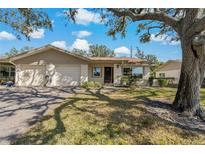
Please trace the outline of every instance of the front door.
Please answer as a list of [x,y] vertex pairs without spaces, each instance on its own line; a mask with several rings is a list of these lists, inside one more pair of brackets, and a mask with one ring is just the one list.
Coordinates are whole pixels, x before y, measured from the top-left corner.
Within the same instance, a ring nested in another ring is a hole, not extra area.
[[113,83],[113,67],[105,67],[104,70],[104,83]]

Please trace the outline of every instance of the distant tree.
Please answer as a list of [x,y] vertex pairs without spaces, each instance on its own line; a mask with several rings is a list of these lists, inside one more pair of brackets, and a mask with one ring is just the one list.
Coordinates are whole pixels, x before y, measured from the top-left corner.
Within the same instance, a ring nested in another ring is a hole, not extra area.
[[25,52],[29,51],[33,49],[33,47],[25,46],[19,50],[21,51],[19,52]]
[[145,60],[149,63],[149,65],[153,64],[157,64],[159,62],[158,58],[154,55],[153,54],[149,54],[145,55],[144,52],[145,51],[143,51],[138,48],[137,47],[137,52],[135,56],[138,58]]
[[72,51],[72,53],[73,53],[83,56],[88,56],[88,55],[87,51],[79,49],[74,48]]
[[15,49],[17,48],[12,48],[7,52],[4,54],[8,57],[14,56],[20,53],[26,52],[34,48],[27,46],[24,47],[23,47],[19,50]]
[[138,58],[142,59],[146,61],[147,61],[148,65],[149,64],[151,72],[150,71],[150,76],[153,77],[155,76],[155,69],[158,67],[163,63],[161,62],[160,62],[156,56],[152,54],[149,54],[145,55],[144,52],[145,51],[143,51],[138,48],[137,47],[137,52],[135,56]]
[[4,54],[8,57],[9,57],[13,56],[19,53],[19,52],[16,48],[12,48],[7,52]]
[[104,45],[91,45],[89,51],[89,56],[94,57],[111,57],[115,56],[114,51],[110,49]]

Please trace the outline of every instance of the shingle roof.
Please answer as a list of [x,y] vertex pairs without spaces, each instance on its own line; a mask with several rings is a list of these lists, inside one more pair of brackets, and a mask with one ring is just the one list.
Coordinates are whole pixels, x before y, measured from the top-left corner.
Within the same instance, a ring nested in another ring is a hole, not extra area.
[[8,62],[9,61],[8,58],[9,57],[1,56],[0,57],[0,63],[3,62]]
[[[159,71],[164,68],[168,65],[172,63],[176,63],[180,65],[181,65],[182,61],[179,59],[175,59],[177,60],[169,60],[163,64],[158,67],[155,71]],[[177,66],[178,66],[178,65],[177,64]],[[180,67],[179,68],[180,70]]]

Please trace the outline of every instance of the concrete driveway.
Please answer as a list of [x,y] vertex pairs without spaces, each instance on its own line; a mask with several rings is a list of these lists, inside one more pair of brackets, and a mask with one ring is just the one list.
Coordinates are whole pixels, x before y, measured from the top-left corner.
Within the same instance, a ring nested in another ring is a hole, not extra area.
[[16,87],[12,88],[0,87],[0,144],[8,144],[18,136],[24,133],[35,123],[44,115],[46,115],[50,110],[54,109],[57,105],[61,103],[67,98],[68,98],[75,88],[40,88],[20,88]]

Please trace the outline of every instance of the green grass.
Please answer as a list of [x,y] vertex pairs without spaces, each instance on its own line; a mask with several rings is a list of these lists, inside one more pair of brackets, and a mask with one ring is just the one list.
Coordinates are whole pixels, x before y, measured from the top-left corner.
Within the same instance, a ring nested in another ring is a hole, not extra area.
[[[71,97],[54,110],[54,112],[49,115],[44,117],[41,122],[37,123],[32,129],[22,136],[12,144],[205,144],[205,135],[194,132],[181,128],[176,125],[163,120],[156,116],[154,116],[143,108],[141,98],[160,100],[166,100],[173,101],[177,89],[171,88],[145,88],[143,89],[124,89],[110,93],[94,93],[90,91],[76,94]],[[205,104],[205,91],[204,88],[201,92],[202,104]]]

